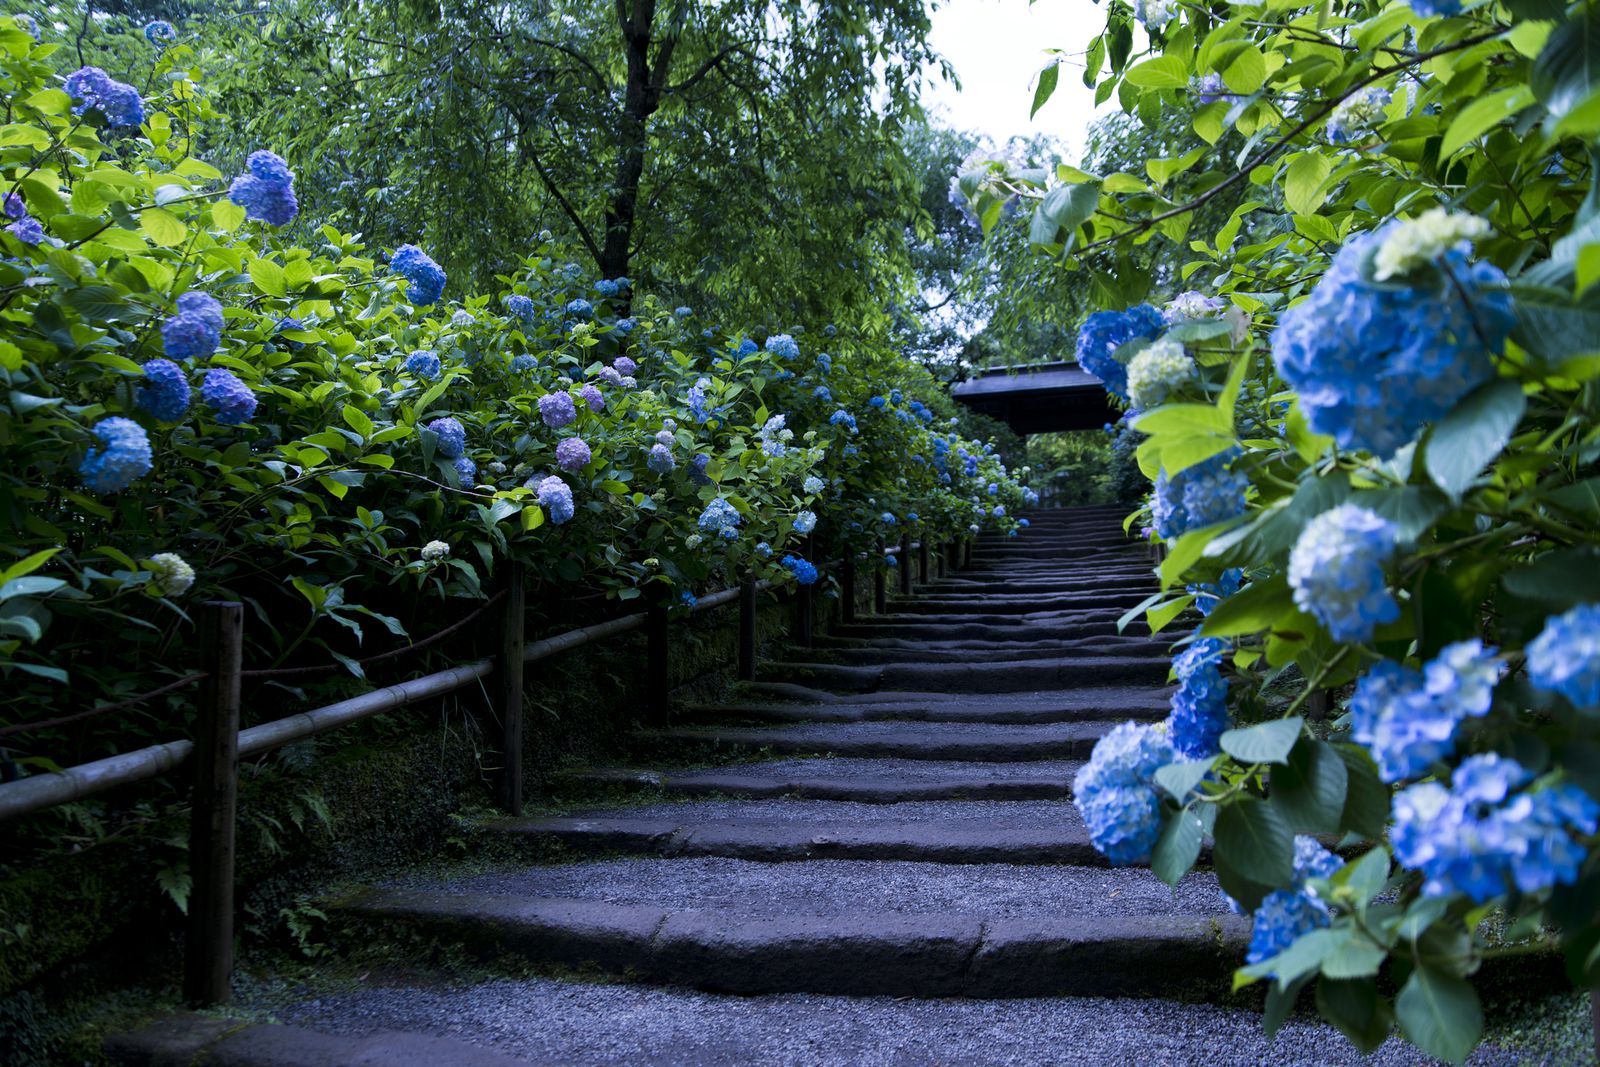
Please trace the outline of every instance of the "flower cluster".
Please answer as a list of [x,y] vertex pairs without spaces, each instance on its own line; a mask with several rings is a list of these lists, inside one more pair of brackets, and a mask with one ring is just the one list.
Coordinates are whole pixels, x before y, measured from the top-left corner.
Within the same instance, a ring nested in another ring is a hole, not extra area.
[[765,343],[765,350],[784,359],[796,359],[800,353],[798,344],[790,334],[778,334],[768,337]]
[[1197,529],[1233,518],[1244,511],[1247,480],[1243,474],[1230,471],[1227,466],[1238,453],[1236,448],[1222,452],[1169,477],[1164,469],[1158,472],[1152,504],[1152,516],[1156,530],[1164,539],[1173,539],[1192,529]]
[[1219,72],[1212,71],[1200,76],[1190,78],[1189,88],[1199,103],[1208,104],[1224,100],[1236,100],[1237,96],[1228,92],[1225,81]]
[[201,396],[211,408],[215,419],[223,425],[243,425],[253,417],[257,408],[257,398],[247,385],[231,372],[224,369],[215,368],[207,370],[200,388]]
[[144,35],[149,42],[160,47],[177,39],[177,32],[174,26],[168,21],[158,19],[150,22],[143,29]]
[[809,535],[815,529],[817,522],[817,516],[811,510],[802,510],[795,517],[792,524],[795,531],[803,535]]
[[161,422],[177,422],[187,413],[191,400],[191,389],[183,370],[175,363],[166,359],[156,358],[148,361],[141,367],[146,382],[136,391],[135,402],[137,407]]
[[427,423],[427,429],[433,432],[437,438],[436,446],[440,455],[447,459],[455,459],[463,455],[466,447],[466,432],[464,426],[455,417],[443,417]]
[[1195,597],[1194,606],[1202,616],[1208,616],[1222,600],[1239,591],[1243,582],[1243,571],[1238,568],[1229,568],[1223,572],[1216,583],[1199,583],[1186,586],[1186,592]]
[[815,566],[803,558],[792,555],[785,555],[781,561],[781,565],[791,572],[797,583],[803,586],[813,585],[818,579],[818,572]]
[[1347,98],[1337,107],[1327,121],[1325,132],[1330,141],[1337,143],[1347,143],[1369,134],[1385,119],[1385,111],[1392,99],[1389,90],[1373,85],[1361,90]]
[[124,417],[114,416],[101,420],[93,430],[103,447],[89,449],[77,469],[87,487],[95,493],[114,493],[127,488],[138,478],[152,470],[153,456],[147,433],[138,423]]
[[1166,325],[1160,311],[1148,304],[1140,304],[1121,312],[1103,311],[1091,314],[1081,326],[1077,338],[1076,352],[1079,364],[1102,381],[1108,391],[1127,400],[1127,370],[1115,357],[1115,351],[1122,345],[1137,338],[1155,339],[1164,331]]
[[112,127],[134,127],[142,125],[145,120],[144,102],[134,86],[111,79],[101,68],[86,66],[66,76],[64,89],[77,102],[73,109],[74,115],[81,115],[91,108],[100,110]]
[[830,426],[843,426],[847,431],[852,434],[857,432],[857,422],[853,415],[842,409],[835,411],[829,419]]
[[183,595],[192,587],[196,579],[196,574],[191,565],[176,553],[165,552],[153,555],[146,561],[152,573],[151,581],[164,596],[174,597]]
[[676,461],[668,445],[658,442],[651,446],[646,461],[648,469],[658,474],[666,474],[672,472],[676,466]]
[[451,551],[449,544],[439,540],[432,540],[422,547],[420,554],[421,560],[428,562],[436,562],[448,558]]
[[[1282,316],[1271,343],[1279,373],[1296,390],[1312,430],[1333,436],[1341,447],[1388,457],[1415,437],[1422,425],[1447,413],[1473,388],[1492,377],[1491,355],[1500,350],[1515,320],[1504,273],[1488,263],[1468,263],[1464,237],[1475,229],[1461,220],[1471,217],[1429,215],[1412,223],[1397,222],[1348,241],[1309,296]],[[1408,275],[1403,283],[1382,284],[1382,279]],[[1373,280],[1363,274],[1370,262],[1374,269]],[[1438,270],[1416,269],[1435,264]]]
[[3,213],[6,218],[16,220],[7,225],[6,230],[23,243],[31,246],[41,243],[45,237],[42,224],[28,213],[25,202],[20,194],[14,192],[6,194],[3,200]]
[[1385,586],[1384,565],[1397,549],[1399,528],[1372,511],[1354,504],[1345,504],[1316,516],[1307,524],[1290,553],[1288,578],[1296,605],[1316,618],[1338,641],[1367,641],[1378,624],[1393,622],[1399,617],[1399,605]]
[[1305,933],[1330,925],[1332,916],[1327,906],[1318,896],[1309,880],[1329,877],[1344,865],[1343,860],[1309,836],[1299,834],[1295,839],[1294,875],[1290,887],[1268,894],[1255,911],[1251,942],[1247,952],[1247,963],[1253,965],[1269,960],[1286,949]]
[[256,150],[247,159],[247,173],[234,179],[228,194],[230,200],[246,209],[246,217],[273,225],[285,225],[298,215],[298,203],[292,184],[294,175],[282,158],[269,150]]
[[417,306],[428,306],[437,302],[442,294],[447,280],[444,270],[429,256],[414,244],[404,244],[395,250],[390,262],[392,269],[409,281],[409,297]]
[[579,390],[579,394],[591,412],[598,413],[604,411],[606,404],[605,398],[597,386],[591,383],[586,383]]
[[438,378],[442,370],[441,360],[433,350],[419,350],[410,354],[405,360],[403,366],[405,371],[425,380],[432,380]]
[[1158,32],[1176,16],[1179,6],[1176,0],[1135,0],[1134,11],[1135,18],[1149,31]]
[[1180,686],[1170,700],[1169,735],[1172,746],[1178,755],[1187,759],[1208,758],[1217,754],[1222,733],[1229,728],[1228,686],[1220,671],[1221,660],[1228,647],[1226,642],[1212,638],[1199,638],[1176,658],[1173,668]]
[[1154,772],[1174,759],[1174,750],[1168,739],[1165,725],[1126,722],[1116,727],[1097,742],[1090,759],[1075,776],[1073,786],[1074,800],[1088,827],[1094,845],[1113,865],[1129,865],[1147,862],[1161,831],[1161,804],[1154,782]]
[[786,416],[779,414],[770,417],[760,429],[757,436],[761,443],[762,450],[767,456],[777,458],[785,456],[789,452],[788,443],[794,436],[794,432],[786,427]]
[[1529,678],[1541,688],[1559,693],[1580,709],[1600,708],[1600,604],[1587,604],[1576,607],[1561,615],[1550,617],[1541,632],[1526,648]]
[[742,517],[732,504],[722,497],[716,497],[708,503],[699,517],[697,524],[700,529],[709,533],[714,533],[726,540],[736,540]]
[[1127,384],[1128,396],[1133,407],[1142,411],[1160,404],[1195,378],[1195,364],[1180,342],[1167,338],[1161,338],[1139,351],[1127,365]]
[[526,323],[532,322],[535,314],[535,308],[532,300],[527,296],[520,294],[512,294],[505,299],[506,306],[511,315]]
[[539,483],[537,489],[537,498],[540,505],[545,508],[552,523],[560,525],[572,519],[575,513],[575,506],[571,490],[562,479],[556,476],[548,476]]
[[1424,873],[1423,895],[1438,896],[1461,893],[1481,905],[1515,889],[1525,894],[1576,881],[1587,851],[1575,837],[1594,833],[1600,824],[1600,805],[1575,785],[1560,782],[1516,793],[1533,775],[1516,761],[1491,753],[1465,759],[1453,773],[1451,787],[1432,781],[1410,786],[1393,798],[1395,856],[1406,866]]
[[558,466],[563,470],[574,473],[581,470],[590,462],[592,455],[589,445],[580,437],[563,438],[556,446],[555,453]]
[[172,359],[206,358],[215,353],[220,343],[224,323],[222,305],[208,294],[195,289],[180,295],[176,301],[177,313],[163,321],[161,328],[165,353]]
[[541,418],[545,425],[552,429],[559,429],[576,420],[576,408],[571,395],[564,391],[555,391],[540,397],[537,402]]
[[1420,671],[1388,661],[1379,663],[1359,681],[1350,703],[1353,739],[1369,748],[1385,781],[1393,782],[1426,775],[1436,763],[1454,754],[1456,728],[1467,718],[1485,716],[1491,708],[1493,691],[1504,669],[1492,650],[1475,639],[1448,645]]

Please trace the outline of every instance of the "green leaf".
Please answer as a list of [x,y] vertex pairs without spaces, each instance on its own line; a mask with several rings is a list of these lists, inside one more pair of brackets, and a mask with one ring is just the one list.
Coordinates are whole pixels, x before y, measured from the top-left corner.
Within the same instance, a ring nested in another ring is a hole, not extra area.
[[1254,93],[1261,88],[1267,73],[1265,58],[1262,52],[1254,45],[1246,45],[1221,72],[1224,83],[1235,93],[1245,95]]
[[1155,771],[1155,780],[1160,786],[1181,803],[1186,802],[1196,787],[1204,778],[1214,764],[1214,760],[1188,760],[1162,766]]
[[260,258],[249,261],[248,272],[257,288],[268,295],[280,297],[287,296],[284,269],[271,259]]
[[1287,762],[1272,769],[1270,779],[1270,800],[1297,832],[1330,834],[1338,831],[1345,801],[1348,771],[1337,752],[1326,742],[1302,737],[1290,752]]
[[1253,582],[1218,603],[1201,626],[1200,633],[1205,636],[1224,637],[1255,633],[1272,628],[1284,616],[1294,611],[1292,596],[1285,574],[1279,573],[1263,580]]
[[1517,85],[1473,99],[1458,112],[1441,141],[1438,153],[1439,160],[1446,160],[1493,127],[1519,113],[1533,101],[1532,90],[1526,85]]
[[1546,126],[1553,126],[1600,88],[1600,13],[1592,4],[1581,5],[1576,16],[1559,27],[1552,33],[1539,57],[1532,65],[1528,81],[1535,96],[1544,104],[1549,115]]
[[[1244,878],[1264,886],[1287,885],[1293,876],[1293,831],[1280,813],[1266,803],[1253,797],[1244,797],[1222,807],[1216,821],[1213,854],[1217,861]],[[1234,894],[1247,907],[1255,906]]]
[[343,407],[342,415],[345,422],[365,439],[371,437],[375,426],[365,412],[353,405],[347,404]]
[[1289,754],[1301,736],[1304,720],[1297,716],[1265,722],[1224,732],[1220,740],[1221,749],[1242,763],[1268,763],[1281,764],[1287,762]]
[[1285,200],[1291,210],[1298,214],[1313,214],[1325,200],[1324,184],[1331,170],[1331,161],[1321,152],[1309,151],[1296,154],[1290,158],[1284,177],[1284,190]]
[[231,231],[243,224],[246,219],[246,208],[227,200],[222,200],[213,204],[210,209],[212,221],[218,228],[224,231]]
[[1415,969],[1396,999],[1396,1016],[1406,1038],[1426,1052],[1450,1063],[1462,1063],[1481,1038],[1483,1021],[1481,1006],[1475,990],[1464,980],[1426,968]]
[[187,235],[187,228],[183,222],[170,212],[163,208],[148,208],[140,213],[140,226],[144,233],[156,244],[165,247],[172,247],[182,243]]
[[1188,84],[1188,70],[1182,59],[1173,55],[1162,55],[1144,61],[1127,70],[1123,79],[1131,85],[1143,88],[1164,89],[1186,88]]
[[1059,61],[1051,63],[1040,72],[1030,112],[1030,119],[1037,114],[1042,107],[1050,98],[1056,89],[1059,75]]
[[1477,388],[1434,426],[1426,447],[1426,467],[1432,480],[1454,499],[1459,499],[1485,465],[1498,456],[1512,436],[1526,408],[1526,398],[1519,383],[1508,379],[1496,379]]
[[1331,1023],[1365,1054],[1373,1053],[1390,1037],[1394,1017],[1388,1003],[1379,995],[1375,982],[1368,980],[1332,980],[1323,977],[1317,984],[1316,1001],[1319,1014]]
[[1390,807],[1390,790],[1380,779],[1375,763],[1365,749],[1358,745],[1342,744],[1332,746],[1345,764],[1347,775],[1344,808],[1340,818],[1340,829],[1374,839],[1382,838]]
[[1071,237],[1078,227],[1092,216],[1098,204],[1100,187],[1096,184],[1073,183],[1059,185],[1051,189],[1035,209],[1030,228],[1030,241],[1035,244],[1054,244]]
[[1383,890],[1387,882],[1391,866],[1388,851],[1382,847],[1374,847],[1357,860],[1334,873],[1331,878],[1335,885],[1347,887],[1354,892],[1362,903],[1366,903]]
[[1198,858],[1203,836],[1203,827],[1199,816],[1186,807],[1168,818],[1153,851],[1151,863],[1152,871],[1166,884],[1173,887],[1191,869]]
[[1547,494],[1545,499],[1565,511],[1594,523],[1600,523],[1600,477],[1594,477],[1553,491]]

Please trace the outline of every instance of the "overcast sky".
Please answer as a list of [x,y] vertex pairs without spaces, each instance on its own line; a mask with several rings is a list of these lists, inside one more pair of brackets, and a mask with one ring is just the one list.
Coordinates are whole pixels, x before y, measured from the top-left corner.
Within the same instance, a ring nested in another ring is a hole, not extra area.
[[[1074,158],[1083,145],[1085,128],[1094,116],[1093,91],[1083,86],[1081,54],[1104,25],[1105,9],[1088,0],[1023,0],[943,0],[933,14],[932,44],[952,63],[963,86],[959,92],[947,82],[935,82],[925,95],[925,102],[951,126],[983,132],[1002,145],[1010,136],[1049,133],[1068,143]],[[1032,122],[1028,119],[1036,76],[1052,46],[1074,53],[1063,67],[1055,95]],[[1115,108],[1114,98],[1106,107]]]

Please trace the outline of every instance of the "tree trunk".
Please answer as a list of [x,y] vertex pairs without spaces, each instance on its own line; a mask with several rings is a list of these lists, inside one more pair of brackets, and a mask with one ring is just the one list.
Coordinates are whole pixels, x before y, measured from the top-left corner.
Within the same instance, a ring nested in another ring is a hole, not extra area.
[[659,107],[677,36],[667,35],[657,45],[655,58],[650,55],[656,11],[656,0],[617,0],[617,12],[627,60],[627,80],[618,136],[618,156],[613,186],[607,208],[599,268],[604,279],[628,275],[637,215],[638,195],[647,156],[650,118]]

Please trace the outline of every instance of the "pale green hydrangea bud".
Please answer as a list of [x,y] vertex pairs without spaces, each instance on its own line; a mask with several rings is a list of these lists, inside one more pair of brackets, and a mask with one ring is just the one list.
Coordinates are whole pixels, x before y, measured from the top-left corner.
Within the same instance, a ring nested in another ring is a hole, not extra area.
[[1487,221],[1475,215],[1453,213],[1437,206],[1412,219],[1394,226],[1378,248],[1374,260],[1374,280],[1381,281],[1404,275],[1434,260],[1462,243],[1469,243],[1488,234],[1491,229]]
[[1194,377],[1194,364],[1181,343],[1166,337],[1152,343],[1137,354],[1128,365],[1128,386],[1130,401],[1136,409],[1143,410],[1159,405]]
[[433,562],[445,559],[450,555],[451,550],[449,545],[444,541],[434,540],[427,543],[421,550],[421,557],[424,561]]
[[164,596],[173,597],[180,596],[187,592],[194,584],[196,577],[195,571],[182,557],[175,553],[160,553],[153,556],[147,561],[152,566],[154,583]]

